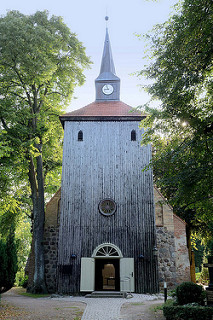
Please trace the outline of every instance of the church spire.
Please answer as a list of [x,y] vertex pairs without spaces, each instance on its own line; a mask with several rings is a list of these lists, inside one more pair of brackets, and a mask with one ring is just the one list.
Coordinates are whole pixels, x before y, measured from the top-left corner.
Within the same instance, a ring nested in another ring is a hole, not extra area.
[[[96,89],[96,100],[100,101],[113,100],[120,100],[120,79],[116,76],[115,69],[110,43],[108,31],[108,28],[106,28],[106,33],[103,52],[101,65],[100,72],[99,76],[97,77],[95,81]],[[106,22],[108,19],[108,17],[105,17]]]
[[106,33],[104,47],[102,58],[100,73],[99,77],[100,76],[104,73],[105,73],[105,78],[109,77],[110,75],[110,73],[114,75],[115,75],[115,71],[114,62],[113,60],[111,48],[109,39],[108,28],[106,28]]

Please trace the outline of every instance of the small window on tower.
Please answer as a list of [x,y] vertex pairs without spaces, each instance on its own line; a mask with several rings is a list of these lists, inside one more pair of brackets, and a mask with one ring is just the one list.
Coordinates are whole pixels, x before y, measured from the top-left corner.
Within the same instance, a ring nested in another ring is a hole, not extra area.
[[137,131],[133,130],[131,132],[131,141],[136,141],[136,132]]
[[78,141],[83,141],[83,132],[80,130],[78,133]]

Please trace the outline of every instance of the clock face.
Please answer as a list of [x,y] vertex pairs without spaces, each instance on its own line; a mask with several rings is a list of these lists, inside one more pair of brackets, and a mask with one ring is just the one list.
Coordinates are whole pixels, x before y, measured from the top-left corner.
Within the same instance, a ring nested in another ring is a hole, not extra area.
[[107,84],[102,87],[102,91],[105,95],[109,95],[113,93],[114,90],[112,85],[108,84]]

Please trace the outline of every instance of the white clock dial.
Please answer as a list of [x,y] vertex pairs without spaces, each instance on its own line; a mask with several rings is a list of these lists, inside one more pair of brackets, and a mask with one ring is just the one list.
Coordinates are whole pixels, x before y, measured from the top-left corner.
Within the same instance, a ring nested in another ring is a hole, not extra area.
[[114,90],[112,85],[108,84],[107,84],[102,87],[102,91],[105,95],[109,95],[113,93]]

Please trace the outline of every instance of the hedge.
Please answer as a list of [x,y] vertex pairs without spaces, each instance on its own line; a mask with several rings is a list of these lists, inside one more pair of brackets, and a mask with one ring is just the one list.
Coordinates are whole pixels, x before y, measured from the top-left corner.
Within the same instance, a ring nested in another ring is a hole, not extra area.
[[212,320],[213,312],[213,307],[209,307],[189,305],[180,306],[180,305],[177,306],[169,304],[165,304],[163,307],[163,313],[166,318],[166,320],[196,320],[200,319],[205,320]]

